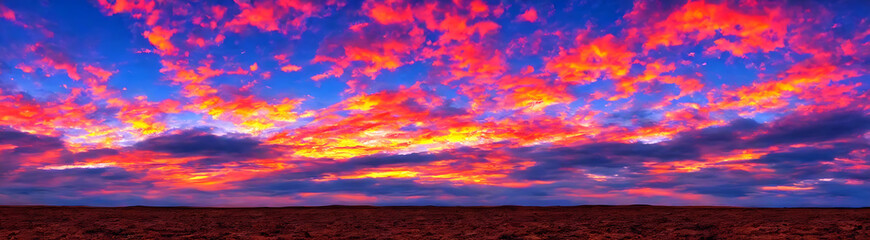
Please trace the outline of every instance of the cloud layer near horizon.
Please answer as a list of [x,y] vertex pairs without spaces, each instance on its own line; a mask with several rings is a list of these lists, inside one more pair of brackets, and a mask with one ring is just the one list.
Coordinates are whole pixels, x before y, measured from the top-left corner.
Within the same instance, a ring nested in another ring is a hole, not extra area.
[[616,1],[591,5],[575,1],[541,2],[465,0],[449,1],[307,1],[303,0],[207,1],[98,0],[49,2],[15,1],[0,3],[0,30],[7,33],[0,37],[0,204],[251,206],[358,204],[393,205],[538,205],[627,204],[771,206],[869,206],[870,193],[870,62],[870,5],[862,1],[783,3],[779,1]]

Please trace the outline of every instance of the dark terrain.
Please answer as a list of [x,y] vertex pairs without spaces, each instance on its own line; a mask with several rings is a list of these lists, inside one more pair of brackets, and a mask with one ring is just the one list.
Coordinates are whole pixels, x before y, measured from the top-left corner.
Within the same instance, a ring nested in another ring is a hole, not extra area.
[[103,208],[79,207],[0,207],[0,239],[163,239],[170,238],[193,239],[639,239],[870,239],[870,209],[837,209],[803,208],[778,209],[703,207],[611,206],[545,207],[366,207],[337,206],[333,207],[245,208],[169,208],[147,207]]

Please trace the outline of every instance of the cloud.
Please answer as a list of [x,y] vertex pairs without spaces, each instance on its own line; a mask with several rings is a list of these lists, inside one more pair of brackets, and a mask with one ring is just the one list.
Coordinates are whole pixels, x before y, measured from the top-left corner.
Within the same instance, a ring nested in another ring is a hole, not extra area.
[[516,19],[524,21],[533,22],[537,21],[538,17],[537,11],[533,8],[529,8],[524,12],[516,17],[518,18]]
[[14,170],[18,169],[25,157],[55,150],[64,150],[64,142],[58,138],[54,137],[33,134],[22,132],[7,128],[0,128],[0,159],[4,159],[0,163],[0,177]]
[[556,74],[565,82],[580,84],[585,84],[597,81],[600,78],[617,78],[627,75],[631,66],[631,62],[636,54],[628,50],[627,46],[617,43],[616,37],[612,35],[605,35],[605,36],[589,40],[578,38],[578,40],[576,48],[560,52],[559,56],[555,57],[547,62],[546,67],[547,70]]
[[850,110],[836,111],[815,114],[801,115],[797,114],[791,115],[780,119],[763,130],[764,133],[753,140],[753,144],[765,145],[821,142],[844,138],[860,136],[870,130],[870,115],[860,111]]
[[139,150],[169,153],[176,156],[226,156],[226,155],[238,157],[267,157],[274,154],[268,147],[261,145],[261,142],[248,138],[236,138],[228,136],[219,136],[200,130],[188,130],[173,134],[150,138],[136,144],[134,147]]
[[16,147],[12,149],[12,153],[35,153],[64,148],[64,144],[63,141],[56,137],[45,136],[41,135],[36,135],[9,129],[0,129],[0,144],[5,145],[11,145]]
[[[587,5],[531,5],[509,1],[311,1],[307,0],[207,1],[98,1],[61,4],[21,1],[0,6],[0,24],[9,29],[0,39],[0,180],[0,204],[43,204],[261,206],[341,204],[434,204],[445,205],[551,204],[663,204],[767,206],[858,206],[865,204],[870,180],[870,94],[866,85],[870,27],[861,10],[844,3],[799,3],[764,1],[636,1],[632,4]],[[83,8],[82,13],[42,16],[48,12],[61,12]]]

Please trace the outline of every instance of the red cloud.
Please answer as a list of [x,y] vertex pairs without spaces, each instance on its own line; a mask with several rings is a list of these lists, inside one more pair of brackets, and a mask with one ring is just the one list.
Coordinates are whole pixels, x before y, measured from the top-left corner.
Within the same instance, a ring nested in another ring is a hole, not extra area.
[[172,43],[170,39],[177,31],[173,29],[166,29],[160,26],[154,26],[151,30],[143,32],[143,34],[156,49],[160,51],[161,54],[174,55],[178,53],[179,49],[175,47]]
[[[637,0],[632,9],[609,9],[610,5],[587,6],[593,16],[554,10],[538,17],[539,10],[519,3],[475,0],[433,1],[364,1],[353,10],[340,1],[276,0],[222,2],[192,1],[99,0],[94,2],[106,16],[86,16],[80,20],[131,24],[125,27],[112,25],[83,28],[65,20],[77,14],[62,14],[43,19],[27,4],[15,4],[15,11],[0,5],[0,23],[13,26],[2,40],[4,70],[0,84],[0,184],[16,185],[15,192],[0,188],[0,204],[11,199],[36,204],[88,204],[96,197],[157,203],[188,203],[178,193],[190,194],[191,204],[268,203],[310,204],[314,201],[361,203],[485,203],[490,204],[593,203],[768,204],[773,200],[801,205],[824,203],[857,205],[866,203],[868,156],[870,96],[865,82],[870,26],[857,11],[827,3],[788,3],[756,1],[691,1],[684,4]],[[619,20],[596,17],[595,12],[618,12],[629,11]],[[27,194],[29,188],[41,190],[38,198]],[[58,183],[87,182],[74,188]]]
[[636,54],[628,50],[627,46],[618,43],[613,35],[606,35],[586,43],[580,39],[576,48],[561,52],[558,56],[549,60],[546,65],[547,70],[556,74],[564,81],[567,82],[583,84],[593,82],[602,77],[617,78],[624,76],[628,73],[633,58]]
[[737,56],[743,56],[747,53],[756,52],[769,52],[777,48],[784,47],[784,41],[789,20],[783,16],[783,10],[776,8],[764,8],[752,13],[743,12],[731,7],[728,3],[713,4],[702,1],[692,1],[672,13],[663,21],[656,23],[650,28],[646,30],[650,34],[643,46],[646,50],[655,49],[660,46],[673,46],[692,43],[706,39],[715,38],[718,34],[739,39],[736,43],[726,39],[717,39],[712,47],[707,48],[706,52],[728,51]]
[[517,17],[518,20],[533,22],[537,21],[538,17],[537,11],[533,8],[530,8],[518,16]]

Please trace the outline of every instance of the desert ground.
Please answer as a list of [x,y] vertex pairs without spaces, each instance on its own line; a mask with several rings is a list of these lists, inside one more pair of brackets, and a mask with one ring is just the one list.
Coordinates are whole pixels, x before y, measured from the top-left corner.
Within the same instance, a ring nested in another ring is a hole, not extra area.
[[384,207],[350,206],[267,208],[222,208],[136,207],[108,208],[78,207],[11,206],[0,208],[0,239],[870,239],[870,209],[785,208],[671,207],[647,206],[504,207]]

